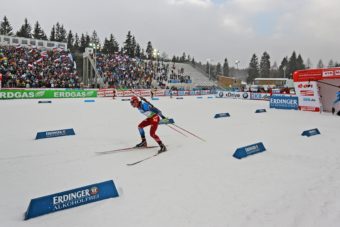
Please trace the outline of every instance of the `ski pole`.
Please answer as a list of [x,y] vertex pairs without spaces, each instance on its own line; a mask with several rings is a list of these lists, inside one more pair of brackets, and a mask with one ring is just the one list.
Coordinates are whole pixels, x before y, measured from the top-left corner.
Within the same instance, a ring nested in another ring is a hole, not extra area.
[[168,127],[181,134],[186,137],[189,137],[187,135],[175,128],[170,126],[170,125],[167,124]]
[[204,142],[205,142],[207,141],[202,138],[187,130],[175,124],[171,124],[186,132],[199,139]]

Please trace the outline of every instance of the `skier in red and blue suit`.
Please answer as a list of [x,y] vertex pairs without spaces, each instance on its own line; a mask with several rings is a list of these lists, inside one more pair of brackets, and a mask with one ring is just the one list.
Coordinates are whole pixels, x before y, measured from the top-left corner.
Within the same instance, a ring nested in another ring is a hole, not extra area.
[[141,143],[137,144],[136,147],[147,147],[147,144],[145,136],[144,127],[151,125],[150,132],[150,136],[159,144],[160,148],[158,152],[159,153],[164,152],[167,150],[165,145],[162,142],[156,133],[160,119],[160,116],[164,117],[163,116],[160,110],[159,110],[148,103],[138,99],[138,97],[134,96],[132,96],[130,100],[131,105],[135,108],[139,108],[137,109],[148,118],[144,119],[138,126],[138,129],[142,140]]

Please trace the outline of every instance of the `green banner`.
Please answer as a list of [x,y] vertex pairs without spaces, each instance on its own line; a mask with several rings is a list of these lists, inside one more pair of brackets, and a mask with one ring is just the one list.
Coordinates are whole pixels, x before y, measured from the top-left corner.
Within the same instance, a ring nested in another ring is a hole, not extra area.
[[97,91],[95,90],[0,90],[0,100],[3,99],[43,99],[62,98],[92,98],[97,97]]

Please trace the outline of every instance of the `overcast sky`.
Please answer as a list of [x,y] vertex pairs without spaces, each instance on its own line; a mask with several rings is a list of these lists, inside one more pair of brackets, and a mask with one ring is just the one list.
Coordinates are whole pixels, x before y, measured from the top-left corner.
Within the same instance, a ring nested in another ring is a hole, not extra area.
[[321,58],[326,66],[331,58],[340,63],[340,0],[142,0],[98,0],[94,1],[82,0],[10,0],[0,0],[0,20],[6,15],[16,32],[22,24],[26,16],[32,27],[37,19],[49,37],[52,25],[59,21],[68,30],[79,33],[97,31],[102,42],[112,32],[121,46],[129,29],[143,49],[150,40],[154,48],[171,56],[176,55],[189,54],[199,61],[205,62],[210,58],[215,65],[217,61],[223,63],[224,58],[228,58],[229,66],[235,66],[235,61],[240,60],[239,68],[247,67],[254,52],[260,58],[265,50],[271,57],[271,62],[279,65],[285,56],[291,57],[293,50],[302,55],[305,62],[309,57],[314,67]]

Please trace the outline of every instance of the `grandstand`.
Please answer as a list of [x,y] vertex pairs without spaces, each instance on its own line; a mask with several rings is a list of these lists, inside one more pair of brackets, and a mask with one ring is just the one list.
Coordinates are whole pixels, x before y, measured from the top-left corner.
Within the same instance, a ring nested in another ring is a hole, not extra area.
[[107,55],[100,53],[95,53],[93,49],[89,48],[86,48],[83,57],[83,80],[84,84],[90,87],[107,88],[113,87],[116,88],[140,88],[149,89],[153,87],[158,87],[167,88],[174,87],[180,89],[191,89],[198,86],[201,87],[207,87],[216,86],[216,82],[211,81],[200,71],[196,69],[189,64],[158,61],[143,60],[136,58],[131,58],[117,53],[113,55]]
[[[86,48],[83,54],[83,60],[80,68],[76,69],[76,64],[71,53],[67,49],[67,44],[65,43],[10,36],[0,35],[0,69],[4,79],[4,88],[11,88],[15,87],[28,88],[46,87],[63,88],[95,87],[100,88],[136,88],[149,89],[155,87],[165,88],[190,89],[197,87],[207,87],[216,86],[216,82],[212,81],[202,72],[187,63],[178,63],[158,61],[153,61],[133,58],[117,53],[113,55],[106,55],[99,52],[96,53],[93,48]],[[79,75],[77,71],[83,72]]]
[[184,74],[190,76],[192,83],[190,84],[181,84],[178,86],[188,86],[191,88],[199,86],[215,86],[218,84],[214,81],[211,81],[206,75],[191,65],[186,63],[176,63],[176,68],[183,68]]
[[[0,49],[0,74],[2,74],[2,88],[80,88],[80,80],[72,54],[67,50],[63,48],[59,48],[61,43],[57,42],[53,42],[53,49],[51,45],[46,45],[51,42],[15,37],[11,37],[9,42],[1,42]],[[47,46],[42,45],[38,48],[40,41]],[[4,41],[3,38],[8,36],[1,36],[1,40]],[[63,47],[67,47],[66,43]]]

